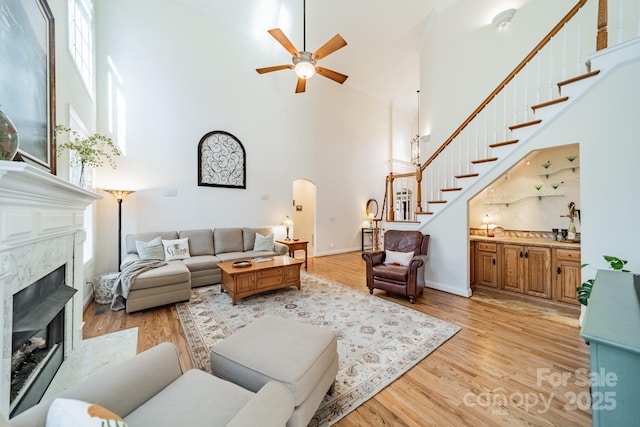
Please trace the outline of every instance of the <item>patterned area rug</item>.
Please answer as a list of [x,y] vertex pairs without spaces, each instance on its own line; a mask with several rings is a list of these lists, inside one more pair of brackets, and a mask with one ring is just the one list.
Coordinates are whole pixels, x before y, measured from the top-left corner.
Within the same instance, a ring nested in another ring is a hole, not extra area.
[[325,426],[333,424],[373,396],[412,367],[461,329],[457,326],[440,320],[378,297],[301,272],[302,287],[300,291],[295,288],[282,289],[240,300],[236,306],[232,306],[230,297],[225,293],[221,293],[219,285],[193,289],[190,302],[175,304],[190,347],[194,362],[200,369],[210,372],[209,361],[209,349],[221,340],[265,314],[271,314],[333,330],[338,336],[339,369],[334,394],[325,397],[311,422],[310,426]]

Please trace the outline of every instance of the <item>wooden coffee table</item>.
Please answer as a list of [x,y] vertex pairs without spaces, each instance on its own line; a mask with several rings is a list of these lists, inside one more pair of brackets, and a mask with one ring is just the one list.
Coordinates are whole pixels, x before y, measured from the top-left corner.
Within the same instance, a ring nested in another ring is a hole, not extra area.
[[300,289],[300,268],[304,261],[286,256],[272,256],[270,261],[257,262],[251,261],[250,265],[245,267],[234,267],[234,262],[224,262],[217,265],[222,271],[222,282],[221,287],[222,291],[228,292],[232,299],[232,304],[236,305],[237,300],[248,296],[257,294],[272,290],[294,286]]

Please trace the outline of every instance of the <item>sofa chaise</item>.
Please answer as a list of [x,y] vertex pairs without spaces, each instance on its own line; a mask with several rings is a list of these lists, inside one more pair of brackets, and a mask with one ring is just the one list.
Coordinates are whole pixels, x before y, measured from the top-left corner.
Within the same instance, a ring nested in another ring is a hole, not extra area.
[[[188,255],[166,261],[166,265],[150,269],[139,274],[133,280],[126,299],[126,309],[128,313],[162,305],[189,300],[191,288],[221,283],[223,275],[217,265],[221,262],[245,260],[257,257],[284,255],[288,253],[287,246],[273,241],[273,228],[242,228],[229,228],[200,229],[177,231],[147,232],[126,235],[127,253],[122,263],[121,268],[145,257],[139,253],[139,249],[155,239],[166,242],[187,239],[188,245]],[[256,245],[256,234],[260,236]]]
[[[276,381],[270,381],[256,393],[195,368],[183,373],[181,369],[176,347],[169,342],[161,344],[70,387],[54,398],[47,399],[13,418],[8,423],[0,413],[0,427],[46,427],[49,410],[54,400],[58,397],[86,402],[106,409],[120,417],[131,427],[187,426],[191,427],[218,426],[243,427],[256,426],[268,427],[285,426],[294,409],[294,397],[286,386]],[[65,415],[64,420],[56,420],[66,427],[70,427],[68,419],[82,414],[70,414],[68,410],[60,413]]]

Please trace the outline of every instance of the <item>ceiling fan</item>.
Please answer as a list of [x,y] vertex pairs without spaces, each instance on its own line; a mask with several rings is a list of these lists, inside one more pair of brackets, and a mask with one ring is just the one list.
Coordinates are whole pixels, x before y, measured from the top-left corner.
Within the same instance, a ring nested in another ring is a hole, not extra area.
[[348,76],[326,68],[316,65],[319,60],[347,45],[347,43],[338,33],[313,53],[306,51],[306,0],[303,3],[303,50],[299,51],[279,28],[275,28],[267,31],[292,55],[292,64],[281,65],[255,69],[260,74],[262,74],[287,69],[293,69],[298,77],[295,93],[305,92],[306,86],[306,81],[316,73],[320,75],[342,84],[348,77]]

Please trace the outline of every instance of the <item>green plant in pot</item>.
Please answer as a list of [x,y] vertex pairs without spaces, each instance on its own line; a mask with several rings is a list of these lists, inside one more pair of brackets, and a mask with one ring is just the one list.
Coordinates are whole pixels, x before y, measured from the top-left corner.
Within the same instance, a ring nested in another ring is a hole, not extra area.
[[59,124],[56,128],[56,134],[69,133],[69,140],[57,147],[59,156],[66,151],[73,150],[76,154],[70,158],[70,162],[71,166],[80,166],[80,180],[79,185],[84,188],[84,178],[87,167],[102,167],[106,161],[111,167],[115,169],[117,165],[114,159],[122,154],[111,138],[97,133],[87,137],[82,136],[80,133],[68,127]]
[[[596,280],[592,278],[582,283],[577,289],[577,299],[582,305],[587,306],[592,290],[595,281]],[[613,256],[603,255],[604,259],[608,262],[611,269],[615,271],[626,272],[630,271],[623,268],[628,262],[627,260],[623,260],[619,258]],[[581,267],[584,268],[590,264],[582,264]]]

